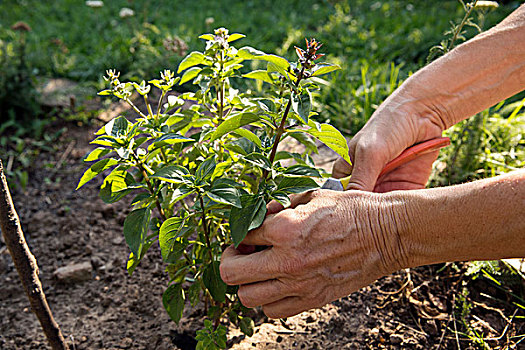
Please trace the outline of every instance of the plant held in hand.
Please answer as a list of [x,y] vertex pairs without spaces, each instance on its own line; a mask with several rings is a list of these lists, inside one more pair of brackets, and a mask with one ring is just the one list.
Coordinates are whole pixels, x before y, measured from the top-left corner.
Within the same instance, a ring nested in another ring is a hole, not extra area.
[[[265,218],[267,202],[276,200],[286,207],[290,204],[289,195],[319,188],[314,178],[324,175],[315,166],[309,154],[317,151],[314,138],[324,143],[349,161],[347,143],[341,134],[329,124],[318,124],[309,118],[313,115],[311,91],[317,89],[316,78],[340,68],[336,65],[314,62],[322,56],[318,51],[321,46],[315,39],[306,42],[306,49],[296,48],[299,62],[291,63],[284,58],[248,47],[237,49],[230,44],[245,36],[220,28],[213,33],[199,36],[207,42],[204,52],[193,51],[179,64],[177,77],[169,70],[162,72],[160,79],[140,83],[120,82],[118,73],[110,70],[105,78],[111,85],[99,95],[112,95],[129,103],[140,116],[133,122],[122,116],[115,118],[98,131],[92,143],[98,145],[84,160],[90,162],[96,161],[82,176],[78,188],[108,169],[112,169],[101,185],[100,197],[107,203],[113,203],[134,192],[132,208],[124,223],[124,236],[131,251],[127,266],[130,275],[151,247],[158,244],[169,276],[169,285],[163,295],[163,303],[170,317],[177,323],[181,318],[186,302],[194,306],[200,301],[204,302],[208,318],[203,329],[197,332],[198,349],[226,348],[226,327],[220,323],[226,317],[248,335],[253,334],[253,321],[244,315],[246,310],[237,299],[236,288],[229,287],[220,279],[219,262],[222,251],[229,244],[239,245],[249,230],[259,227]],[[250,91],[242,92],[232,87],[231,79],[257,79],[265,84],[264,96],[255,96]],[[307,146],[304,154],[278,151],[278,144],[287,138],[293,138]],[[177,96],[168,94],[175,84],[183,84],[192,81],[198,90]],[[266,68],[245,73],[244,61],[259,60]],[[143,96],[147,111],[141,111],[130,99],[134,91]],[[160,97],[154,107],[150,104],[149,96],[152,85],[160,90]],[[194,101],[190,108],[184,108],[186,101]]]

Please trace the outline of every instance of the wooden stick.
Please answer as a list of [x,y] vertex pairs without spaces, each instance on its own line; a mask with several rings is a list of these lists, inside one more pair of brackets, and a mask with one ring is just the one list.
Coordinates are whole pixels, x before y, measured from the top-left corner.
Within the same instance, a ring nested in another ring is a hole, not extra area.
[[48,340],[53,350],[59,350],[69,349],[57,323],[55,322],[48,304],[40,281],[38,275],[38,268],[36,260],[30,251],[25,240],[23,232],[20,225],[19,218],[15,210],[4,173],[2,161],[0,159],[0,227],[6,244],[30,302],[32,310],[36,315]]

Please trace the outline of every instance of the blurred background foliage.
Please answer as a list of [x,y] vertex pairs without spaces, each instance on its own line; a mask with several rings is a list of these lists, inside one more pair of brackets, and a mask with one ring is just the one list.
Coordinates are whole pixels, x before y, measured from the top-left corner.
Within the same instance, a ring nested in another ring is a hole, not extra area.
[[[222,26],[247,35],[241,44],[252,46],[290,58],[294,55],[294,45],[300,45],[305,37],[314,37],[323,42],[327,60],[341,65],[343,69],[329,77],[316,102],[319,119],[331,122],[349,136],[356,133],[379,105],[408,75],[424,65],[430,48],[441,41],[451,22],[462,18],[464,11],[458,0],[441,1],[289,0],[277,2],[269,0],[183,1],[112,0],[103,2],[102,7],[89,7],[88,2],[75,0],[42,1],[34,0],[12,0],[0,3],[0,120],[0,136],[27,134],[41,136],[47,117],[34,102],[38,93],[35,87],[42,78],[61,77],[79,82],[92,97],[104,84],[101,78],[106,69],[115,68],[123,73],[125,79],[149,79],[165,68],[175,69],[184,55],[194,50],[201,49],[203,44],[198,35]],[[501,104],[451,129],[449,133],[455,144],[442,153],[438,167],[445,168],[445,172],[434,172],[431,185],[443,185],[496,174],[523,166],[523,119],[522,96],[517,96],[505,104]],[[501,1],[497,9],[474,14],[473,20],[486,29],[498,22],[519,6],[520,1]],[[19,21],[27,23],[31,30],[27,32],[13,30],[12,25]],[[468,39],[478,32],[469,26],[464,34]],[[132,10],[132,14],[123,12],[123,7]],[[78,117],[87,119],[85,113]]]

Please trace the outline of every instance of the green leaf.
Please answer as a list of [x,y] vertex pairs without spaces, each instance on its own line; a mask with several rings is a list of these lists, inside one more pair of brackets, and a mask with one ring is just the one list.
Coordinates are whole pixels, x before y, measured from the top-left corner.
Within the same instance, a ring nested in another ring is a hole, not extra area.
[[268,159],[263,155],[259,153],[254,152],[244,157],[244,160],[258,167],[268,171],[271,171],[271,165]]
[[233,33],[231,34],[230,34],[227,40],[228,42],[232,42],[243,38],[247,36],[246,35],[238,33]]
[[182,183],[187,183],[189,180],[184,176],[189,174],[188,170],[181,166],[174,165],[172,166],[167,166],[161,169],[149,177],[153,179],[158,179],[164,181],[177,184]]
[[179,73],[186,69],[200,64],[204,62],[205,58],[205,57],[201,52],[193,51],[183,59],[179,65],[177,72],[178,73]]
[[235,134],[245,138],[256,144],[258,147],[262,147],[261,141],[259,138],[259,137],[249,130],[240,128],[232,132]]
[[250,337],[254,334],[254,321],[249,317],[243,317],[240,322],[239,325],[241,332],[247,336]]
[[83,159],[85,161],[83,162],[88,162],[97,160],[110,153],[111,151],[111,149],[106,148],[102,147],[98,147],[93,150]]
[[289,175],[305,176],[320,177],[322,176],[318,170],[314,168],[304,165],[295,165],[288,167],[284,172],[284,174]]
[[308,133],[313,136],[330,148],[339,155],[346,161],[351,165],[351,161],[349,155],[349,150],[347,142],[343,135],[334,127],[328,124],[321,124],[318,129],[317,126],[312,120],[307,124],[312,127],[304,132]]
[[304,131],[299,131],[301,132],[290,132],[288,135],[296,140],[305,146],[307,151],[313,153],[318,153],[318,149],[316,144],[315,143]]
[[105,179],[101,187],[101,190],[99,194],[100,197],[104,202],[109,204],[118,201],[129,193],[135,188],[137,188],[142,185],[130,187],[135,181],[132,175],[128,172],[117,168],[109,175]]
[[107,90],[103,90],[99,92],[98,93],[99,96],[104,96],[111,95],[113,94],[113,90],[109,89],[105,89]]
[[245,59],[254,59],[263,60],[269,62],[271,62],[281,68],[287,71],[290,66],[290,64],[285,58],[275,55],[265,53],[259,50],[257,50],[251,47],[246,46],[238,50],[238,57]]
[[[233,152],[241,154],[245,156],[251,153],[255,152],[259,150],[256,144],[250,140],[244,137],[241,138],[236,140],[230,143],[225,145],[225,148]],[[241,129],[240,129],[236,131],[243,130]]]
[[198,37],[198,38],[203,39],[209,41],[214,40],[214,36],[211,34],[203,34]]
[[141,253],[140,257],[138,258],[132,253],[130,253],[127,263],[126,267],[129,275],[131,276],[136,268],[139,264],[143,258],[148,249],[150,248],[153,243],[153,241],[149,241],[145,243],[144,244]]
[[90,144],[94,144],[104,146],[116,147],[120,147],[122,145],[118,143],[116,138],[111,136],[100,136],[90,142]]
[[168,314],[172,320],[178,323],[181,319],[184,308],[185,301],[185,297],[181,282],[180,283],[172,284],[164,291],[162,298],[163,304]]
[[185,218],[177,217],[173,217],[166,220],[162,225],[159,232],[159,243],[163,260],[167,263],[175,263],[181,256],[185,246],[179,239],[183,231],[182,229],[185,223]]
[[308,89],[304,89],[299,96],[296,92],[292,92],[291,99],[292,97],[292,107],[294,111],[298,114],[305,124],[307,124],[312,105],[311,100],[311,95]]
[[277,190],[282,192],[289,193],[300,193],[319,188],[319,186],[313,179],[306,177],[284,177],[278,185]]
[[266,204],[263,197],[256,195],[243,195],[241,198],[241,202],[242,208],[233,207],[230,212],[230,216],[229,221],[232,239],[236,247],[241,243],[250,229],[254,229],[260,226],[264,219],[266,212]]
[[82,176],[76,189],[77,190],[90,181],[98,175],[107,169],[119,163],[117,160],[112,158],[106,158],[108,159],[103,159],[97,162],[90,167]]
[[318,63],[312,70],[312,77],[320,76],[334,71],[342,68],[338,65],[336,64],[324,63]]
[[190,138],[187,138],[181,135],[174,133],[166,133],[155,140],[154,143],[149,146],[147,150],[151,152],[154,149],[162,147],[166,145],[171,145],[179,143],[190,142],[195,142],[195,140]]
[[213,155],[201,163],[197,169],[195,174],[197,183],[199,181],[205,180],[210,177],[211,177],[214,171],[216,166],[216,163]]
[[125,117],[121,116],[118,117],[113,119],[105,125],[104,129],[106,134],[113,137],[118,138],[125,136],[126,136],[128,131],[131,126],[131,124]]
[[151,215],[151,211],[150,208],[144,208],[135,210],[129,213],[124,222],[124,236],[127,243],[132,253],[136,256],[140,256],[147,232]]
[[249,73],[243,75],[243,77],[253,79],[259,80],[272,84],[274,83],[273,80],[266,70],[256,70]]
[[212,135],[211,138],[211,142],[216,140],[224,135],[236,130],[245,125],[255,122],[259,120],[259,115],[252,113],[240,113],[229,118],[220,124]]
[[179,85],[181,85],[191,80],[197,76],[202,70],[202,68],[198,67],[194,67],[189,69],[182,75]]
[[210,191],[205,194],[212,200],[219,203],[228,205],[232,205],[235,207],[241,208],[240,194],[236,188],[224,183],[220,183],[218,184],[214,184],[210,190]]
[[203,273],[203,282],[206,287],[215,301],[220,302],[224,302],[226,293],[227,285],[222,281],[219,269],[220,261],[214,261],[206,267]]
[[270,76],[270,74],[268,73],[277,72],[283,76],[284,77],[289,78],[290,73],[284,68],[280,66],[275,64],[272,62],[268,62],[267,67],[267,72]]
[[271,195],[272,199],[276,200],[278,202],[283,205],[284,208],[286,208],[290,206],[291,205],[291,201],[289,197],[286,193],[278,191],[276,192],[275,192]]

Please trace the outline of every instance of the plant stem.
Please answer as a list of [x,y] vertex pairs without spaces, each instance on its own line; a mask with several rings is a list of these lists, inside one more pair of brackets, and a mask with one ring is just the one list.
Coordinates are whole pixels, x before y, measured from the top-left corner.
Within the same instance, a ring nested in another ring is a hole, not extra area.
[[[276,132],[274,143],[271,151],[269,161],[272,166],[274,161],[277,150],[278,145],[283,134],[285,130],[286,121],[290,110],[292,101],[292,97],[290,96],[280,124]],[[303,77],[305,67],[303,66],[299,74],[295,83],[295,86],[298,87],[300,82]],[[269,171],[267,170],[263,170],[263,175],[259,184],[262,180],[267,178]]]
[[204,208],[204,203],[203,198],[201,195],[199,199],[200,200],[200,204],[202,209],[202,221],[205,234],[206,243],[208,248],[208,251],[210,259],[210,263],[212,263],[214,259],[213,258],[212,250],[211,245],[209,229],[207,224],[206,217],[206,212]]
[[157,115],[156,113],[157,119],[160,115],[160,113],[162,102],[166,94],[166,91],[163,90],[160,98],[158,103],[157,110]]
[[146,104],[149,115],[153,117],[156,116],[153,113],[151,106],[148,101],[148,97],[146,93],[144,96],[145,105]]
[[467,11],[465,15],[457,28],[454,32],[454,34],[447,48],[447,52],[448,52],[454,48],[454,44],[462,30],[467,20],[475,7],[476,4],[478,0],[474,0],[474,2]]
[[125,98],[124,101],[128,103],[141,117],[146,118],[146,115],[141,112],[143,111],[139,111],[141,110],[137,108],[129,98]]
[[159,199],[155,195],[155,191],[150,179],[144,166],[133,152],[131,152],[132,155],[136,162],[137,167],[138,166],[142,173],[146,182],[149,191],[151,195],[155,196],[155,201],[156,207],[159,212],[160,215],[162,220],[165,221],[166,217],[164,212],[160,204]]

